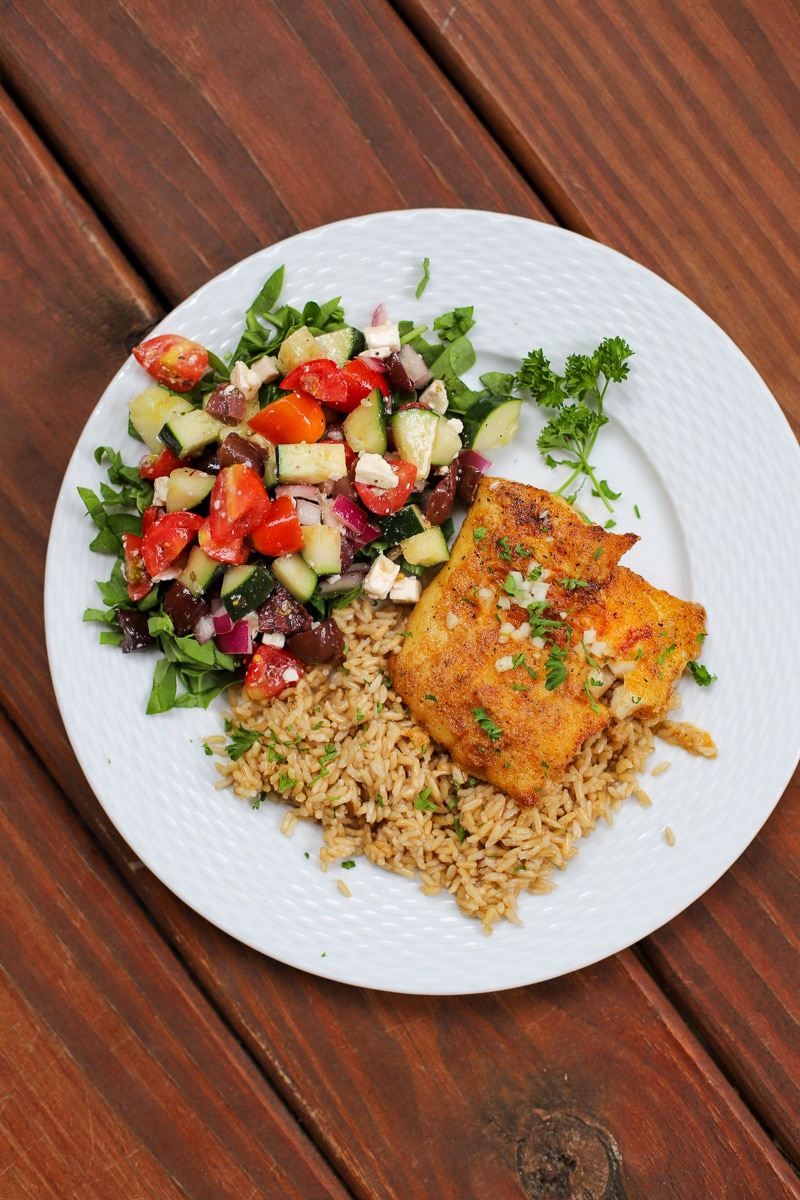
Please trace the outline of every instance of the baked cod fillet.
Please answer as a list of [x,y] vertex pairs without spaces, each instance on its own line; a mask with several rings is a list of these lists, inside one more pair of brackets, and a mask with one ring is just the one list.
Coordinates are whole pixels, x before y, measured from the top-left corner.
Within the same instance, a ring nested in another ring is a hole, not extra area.
[[533,805],[544,784],[559,777],[586,739],[633,711],[652,717],[666,709],[673,683],[699,651],[704,632],[705,610],[654,588],[634,573],[618,566],[620,557],[639,539],[586,524],[563,499],[527,485],[487,477],[483,480],[446,565],[424,591],[409,620],[406,637],[393,667],[393,683],[416,721],[467,772],[487,780],[524,805]]

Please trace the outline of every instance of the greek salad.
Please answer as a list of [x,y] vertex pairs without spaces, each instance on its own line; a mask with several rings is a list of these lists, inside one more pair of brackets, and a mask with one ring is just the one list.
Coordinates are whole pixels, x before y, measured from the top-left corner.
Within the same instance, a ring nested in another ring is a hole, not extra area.
[[230,684],[241,681],[255,698],[270,698],[300,679],[309,665],[342,657],[346,650],[331,611],[360,595],[413,604],[420,595],[424,573],[447,560],[456,502],[470,503],[489,461],[483,451],[507,444],[516,432],[522,400],[511,394],[512,377],[483,376],[477,392],[463,381],[476,359],[468,334],[474,323],[472,308],[457,308],[426,325],[394,320],[381,304],[364,330],[348,324],[338,299],[297,309],[281,303],[283,268],[271,275],[248,310],[239,343],[226,360],[180,334],[161,334],[145,340],[132,351],[147,385],[129,402],[129,433],[143,445],[139,463],[130,467],[113,447],[99,447],[95,459],[107,466],[108,478],[97,491],[78,489],[97,530],[92,548],[115,556],[111,578],[98,584],[105,606],[86,610],[85,619],[104,624],[101,640],[129,652],[156,646],[158,654],[147,712],[206,705]]

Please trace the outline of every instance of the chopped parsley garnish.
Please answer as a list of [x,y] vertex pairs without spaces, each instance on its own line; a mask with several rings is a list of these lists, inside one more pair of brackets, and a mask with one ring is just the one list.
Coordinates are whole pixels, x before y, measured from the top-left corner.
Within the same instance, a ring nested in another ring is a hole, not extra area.
[[559,582],[561,586],[570,591],[573,591],[580,588],[586,588],[589,586],[588,582],[582,580],[571,578],[562,578]]
[[567,668],[565,662],[568,652],[566,648],[562,648],[553,642],[550,648],[550,653],[545,664],[545,672],[546,676],[545,685],[546,690],[551,691],[565,682],[567,678]]
[[417,299],[421,298],[428,284],[430,277],[430,260],[427,256],[422,259],[422,275],[416,289],[415,295]]
[[502,730],[488,715],[483,707],[477,707],[472,709],[472,714],[476,722],[488,735],[493,742],[499,741],[502,736]]
[[429,786],[423,790],[414,802],[414,808],[419,811],[436,811],[437,807],[436,803],[430,799],[431,789]]
[[350,859],[344,860],[340,864],[343,869],[347,870],[355,868],[356,864],[354,860]]
[[258,730],[240,728],[230,730],[230,740],[226,747],[227,754],[231,761],[236,761],[240,758],[256,743],[266,744],[264,737]]
[[527,663],[525,654],[524,652],[520,652],[512,656],[512,665],[514,669],[522,667],[529,675],[534,680],[538,678],[536,671]]
[[590,686],[600,686],[603,680],[589,679],[584,682],[584,690],[591,704],[593,711],[597,714],[601,713],[601,707],[590,691]]
[[481,527],[476,527],[473,531],[473,538],[476,543],[479,543],[487,534],[488,530],[484,527],[480,526]]
[[699,686],[708,686],[717,679],[717,675],[711,675],[705,666],[694,660],[687,662],[687,667],[696,682]]

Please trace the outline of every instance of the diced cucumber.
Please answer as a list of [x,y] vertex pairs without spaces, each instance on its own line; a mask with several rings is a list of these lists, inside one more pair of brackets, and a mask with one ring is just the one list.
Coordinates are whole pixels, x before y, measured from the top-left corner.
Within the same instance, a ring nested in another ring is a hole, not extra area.
[[470,410],[465,422],[465,436],[466,444],[478,451],[500,448],[508,444],[517,432],[522,401],[508,397],[497,397],[481,401]]
[[158,433],[162,443],[170,448],[179,457],[193,457],[212,442],[221,439],[223,427],[226,434],[229,430],[200,408],[181,413],[169,419]]
[[160,386],[155,386],[145,390],[129,403],[129,421],[136,433],[152,454],[159,454],[163,448],[163,444],[159,439],[159,434],[164,425],[171,417],[192,411],[192,404],[184,398],[177,396]]
[[365,340],[363,332],[351,326],[346,326],[341,329],[317,335],[316,341],[321,353],[320,357],[328,358],[335,362],[340,367],[360,353],[365,348]]
[[302,326],[287,337],[280,346],[277,356],[278,366],[284,375],[303,363],[323,356],[320,352],[317,340],[306,326]]
[[195,596],[201,595],[210,585],[217,576],[222,573],[223,567],[221,563],[209,557],[199,545],[194,545],[190,551],[186,565],[178,578],[180,583]]
[[317,575],[340,574],[342,569],[341,554],[341,534],[339,529],[319,524],[303,527],[303,544],[301,552],[303,558]]
[[230,566],[225,572],[220,589],[220,598],[230,617],[235,620],[254,610],[270,595],[275,585],[275,580],[269,570],[259,563]]
[[445,417],[439,416],[436,428],[433,446],[431,454],[431,464],[438,466],[447,466],[451,464],[462,448],[462,442],[459,434]]
[[432,527],[401,542],[400,547],[404,557],[408,563],[415,566],[430,567],[447,561],[450,556],[445,537],[440,527]]
[[344,477],[348,473],[344,443],[297,443],[277,446],[277,480],[282,483],[302,483],[315,484]]
[[410,504],[387,516],[377,516],[373,518],[381,530],[383,539],[391,546],[396,545],[405,540],[430,528],[417,505]]
[[307,601],[314,593],[317,583],[317,574],[300,553],[296,552],[275,558],[270,565],[270,570],[278,582],[282,584],[301,603]]
[[181,467],[172,471],[169,476],[166,497],[166,512],[171,512],[194,508],[204,500],[210,493],[214,484],[214,476],[206,472],[187,467]]
[[430,471],[433,450],[437,432],[437,428],[441,418],[431,410],[421,406],[408,406],[397,411],[391,418],[391,427],[397,449],[402,459],[412,463],[417,467],[419,481],[426,479]]
[[265,487],[270,488],[274,486],[278,481],[277,460],[277,450],[274,445],[258,435],[255,435],[255,439],[258,443],[267,453],[267,458],[264,471],[264,481]]
[[362,452],[384,454],[387,448],[386,422],[383,395],[377,387],[344,419],[342,427],[347,442],[356,453]]

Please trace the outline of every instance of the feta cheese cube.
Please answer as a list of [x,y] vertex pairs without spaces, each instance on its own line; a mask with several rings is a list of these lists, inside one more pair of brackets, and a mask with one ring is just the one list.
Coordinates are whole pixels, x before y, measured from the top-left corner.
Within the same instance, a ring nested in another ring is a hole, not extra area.
[[280,377],[281,373],[276,358],[269,355],[264,355],[250,363],[250,370],[258,376],[262,384],[273,382]]
[[359,456],[355,471],[355,482],[369,486],[384,489],[391,489],[397,486],[399,479],[389,463],[379,454],[370,452],[361,452]]
[[263,644],[281,648],[285,645],[285,634],[278,632],[273,633],[263,633],[261,636],[261,640]]
[[401,574],[393,585],[389,593],[389,599],[398,603],[409,603],[414,604],[420,599],[422,588],[421,582],[418,578]]
[[445,385],[441,379],[436,379],[430,383],[428,387],[420,394],[419,401],[427,407],[440,414],[444,414],[448,405],[448,399]]
[[154,486],[153,505],[158,506],[165,506],[166,502],[169,485],[169,476],[160,476],[154,482]]
[[241,391],[247,401],[253,400],[260,389],[262,381],[260,375],[241,360],[237,360],[231,372],[230,379],[231,383]]
[[400,338],[398,326],[394,323],[388,322],[369,327],[363,331],[367,350],[382,357],[389,353],[400,350]]
[[400,572],[399,565],[381,553],[373,562],[363,582],[363,591],[370,597],[374,599],[385,599],[389,594]]

